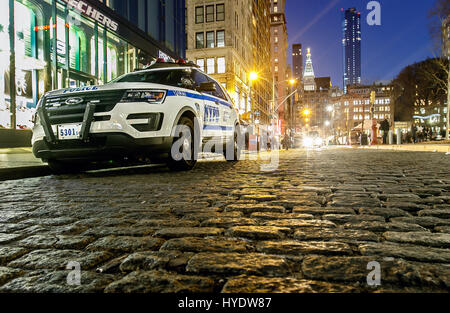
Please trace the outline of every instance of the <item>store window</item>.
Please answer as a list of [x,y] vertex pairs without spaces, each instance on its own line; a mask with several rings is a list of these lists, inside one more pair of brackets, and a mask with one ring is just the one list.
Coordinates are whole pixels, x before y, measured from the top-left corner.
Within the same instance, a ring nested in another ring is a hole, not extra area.
[[10,50],[8,29],[9,27],[9,9],[7,8],[0,11],[0,42],[2,43],[0,46],[0,128],[10,128],[11,118],[10,119],[9,100],[9,94],[7,94],[5,89],[7,81],[6,76],[9,72],[9,56]]
[[5,21],[9,18],[9,9],[2,9],[0,13],[0,18],[3,31],[0,50],[3,50],[0,62],[3,79],[0,79],[2,86],[0,90],[0,115],[2,115],[0,125],[7,128],[11,128],[14,124],[11,124],[11,89],[15,87],[15,117],[16,123],[15,127],[19,129],[29,129],[33,127],[32,118],[39,98],[44,92],[43,75],[46,64],[43,59],[43,32],[41,31],[43,22],[43,16],[41,11],[31,3],[23,3],[16,1],[14,18],[15,22],[15,86],[10,86],[10,79],[9,56],[10,50],[8,29],[10,23]]
[[127,43],[123,40],[109,32],[108,31],[107,38],[107,67],[107,81],[110,81],[130,71],[126,67],[128,63],[127,56]]

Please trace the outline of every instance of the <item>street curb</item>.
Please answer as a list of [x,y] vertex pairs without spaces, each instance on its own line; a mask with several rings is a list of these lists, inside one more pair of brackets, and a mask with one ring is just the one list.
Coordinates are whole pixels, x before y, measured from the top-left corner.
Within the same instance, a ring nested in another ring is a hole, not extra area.
[[18,167],[6,168],[0,168],[0,181],[13,180],[28,178],[38,177],[50,175],[52,174],[50,168],[45,165],[41,165],[37,166]]

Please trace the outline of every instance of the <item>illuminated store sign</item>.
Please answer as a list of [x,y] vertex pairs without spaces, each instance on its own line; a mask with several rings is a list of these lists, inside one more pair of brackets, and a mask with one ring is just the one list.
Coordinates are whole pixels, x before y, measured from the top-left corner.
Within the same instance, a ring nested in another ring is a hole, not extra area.
[[87,16],[92,18],[101,24],[113,31],[117,31],[118,29],[118,23],[114,21],[113,20],[97,10],[95,8],[83,1],[73,0],[63,0],[63,1],[76,10],[82,13]]

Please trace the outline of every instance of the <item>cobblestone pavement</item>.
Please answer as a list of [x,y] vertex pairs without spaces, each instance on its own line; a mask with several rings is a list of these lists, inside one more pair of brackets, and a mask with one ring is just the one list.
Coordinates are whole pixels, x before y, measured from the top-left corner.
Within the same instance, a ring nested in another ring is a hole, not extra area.
[[[261,161],[244,161],[237,164],[215,161],[201,162],[192,173],[170,173],[164,168],[145,168],[95,172],[72,176],[52,176],[0,183],[0,292],[309,292],[449,292],[450,285],[450,157],[443,154],[330,149],[321,151],[297,151],[281,152],[279,169],[274,172],[260,172]],[[367,276],[374,269],[367,265],[375,260],[381,268],[381,286],[368,287]],[[81,265],[81,285],[69,285],[67,278],[74,272],[66,266],[73,260]]]

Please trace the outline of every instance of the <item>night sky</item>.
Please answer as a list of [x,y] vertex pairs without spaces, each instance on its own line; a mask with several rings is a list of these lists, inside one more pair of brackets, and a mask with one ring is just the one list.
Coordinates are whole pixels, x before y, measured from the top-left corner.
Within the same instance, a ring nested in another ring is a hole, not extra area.
[[331,76],[333,85],[338,85],[342,87],[342,22],[341,8],[356,7],[361,14],[362,34],[362,83],[369,84],[378,81],[392,80],[405,66],[432,56],[436,55],[431,38],[428,26],[430,22],[428,15],[429,10],[434,6],[436,0],[379,0],[381,7],[381,26],[369,26],[365,20],[369,12],[366,8],[367,4],[370,0],[287,0],[286,9],[288,40],[289,47],[288,54],[288,64],[292,62],[291,51],[292,43],[302,43],[304,50],[304,62],[306,57],[306,48],[310,47],[316,77],[321,76]]

